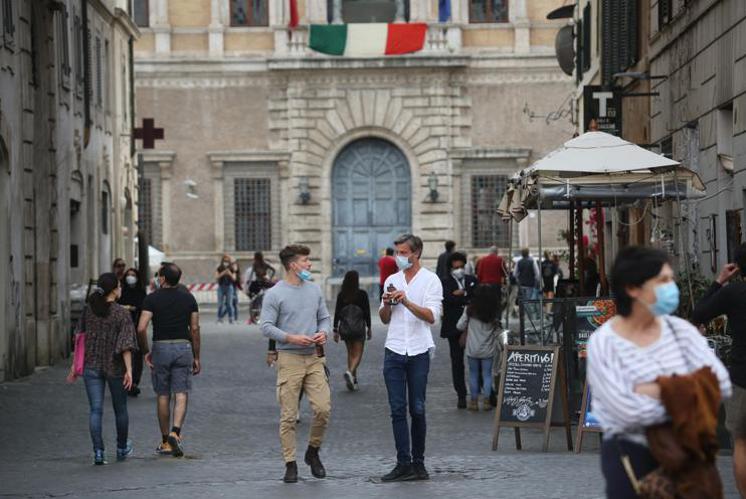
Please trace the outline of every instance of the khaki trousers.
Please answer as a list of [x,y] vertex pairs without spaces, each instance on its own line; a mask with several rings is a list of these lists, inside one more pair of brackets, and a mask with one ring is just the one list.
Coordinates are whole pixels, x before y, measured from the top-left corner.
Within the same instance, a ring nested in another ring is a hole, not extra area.
[[291,462],[296,460],[296,418],[298,411],[300,393],[302,389],[307,396],[313,412],[313,418],[310,430],[309,445],[316,447],[321,446],[331,412],[331,400],[330,389],[324,368],[325,364],[325,358],[314,355],[303,355],[280,351],[278,357],[277,395],[280,406],[280,437],[284,461]]

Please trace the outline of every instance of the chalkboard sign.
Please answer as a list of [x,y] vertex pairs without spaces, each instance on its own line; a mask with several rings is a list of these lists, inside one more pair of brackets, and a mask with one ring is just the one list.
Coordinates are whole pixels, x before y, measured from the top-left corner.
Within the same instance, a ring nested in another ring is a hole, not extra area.
[[[548,451],[550,427],[554,425],[565,426],[568,448],[572,450],[572,444],[567,403],[567,391],[563,365],[560,361],[560,347],[524,346],[506,346],[503,355],[498,400],[493,437],[493,450],[497,450],[500,426],[515,427],[516,447],[520,450],[520,428],[527,427],[542,428],[545,434],[544,451]],[[558,423],[554,424],[552,419],[555,396],[559,391],[562,401],[562,411]]]

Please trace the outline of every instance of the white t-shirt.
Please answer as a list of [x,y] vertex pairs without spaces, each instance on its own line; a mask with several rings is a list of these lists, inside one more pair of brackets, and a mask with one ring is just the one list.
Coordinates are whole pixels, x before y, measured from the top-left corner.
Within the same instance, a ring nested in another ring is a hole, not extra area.
[[[431,325],[415,316],[402,304],[392,305],[392,310],[385,347],[398,354],[412,356],[421,354],[435,347],[431,330]],[[384,284],[385,293],[390,283],[398,290],[404,291],[408,300],[417,305],[431,310],[436,322],[440,320],[442,309],[443,292],[441,282],[435,273],[422,267],[408,284],[402,271],[393,274],[387,278]],[[384,306],[382,301],[379,310]]]

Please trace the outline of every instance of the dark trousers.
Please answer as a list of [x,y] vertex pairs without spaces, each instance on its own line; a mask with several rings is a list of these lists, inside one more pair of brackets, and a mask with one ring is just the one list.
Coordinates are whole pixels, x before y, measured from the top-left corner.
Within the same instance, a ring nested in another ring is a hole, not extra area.
[[133,389],[140,384],[142,376],[143,368],[143,356],[140,350],[132,352],[132,363]]
[[659,466],[647,447],[621,439],[618,443],[614,440],[604,439],[601,448],[601,466],[606,484],[606,498],[611,499],[634,499],[638,497],[633,488],[621,460],[620,447],[629,457],[636,476],[639,480]]
[[452,371],[452,378],[453,386],[459,398],[465,398],[467,393],[465,381],[465,348],[459,344],[459,336],[447,337],[449,345]]
[[115,415],[117,438],[117,448],[122,449],[127,448],[128,430],[127,394],[124,388],[122,377],[108,377],[100,372],[86,368],[83,377],[90,408],[89,427],[94,450],[104,450],[104,444],[102,434],[103,406],[106,386],[108,384]]
[[[430,361],[428,352],[414,356],[400,355],[386,348],[383,373],[388,394],[394,436],[397,453],[397,460],[398,464],[424,463],[424,458],[426,434],[425,400]],[[411,435],[407,419],[407,407],[411,418]]]

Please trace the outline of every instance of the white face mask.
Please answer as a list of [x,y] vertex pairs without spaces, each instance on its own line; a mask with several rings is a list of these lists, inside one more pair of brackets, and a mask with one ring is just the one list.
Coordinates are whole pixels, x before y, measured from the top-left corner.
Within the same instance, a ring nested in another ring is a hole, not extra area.
[[128,286],[133,286],[137,284],[137,277],[136,277],[132,275],[128,275],[125,279],[126,284],[130,285]]
[[460,268],[452,270],[452,276],[457,279],[459,279],[459,280],[463,278],[465,274],[465,270],[463,268]]

